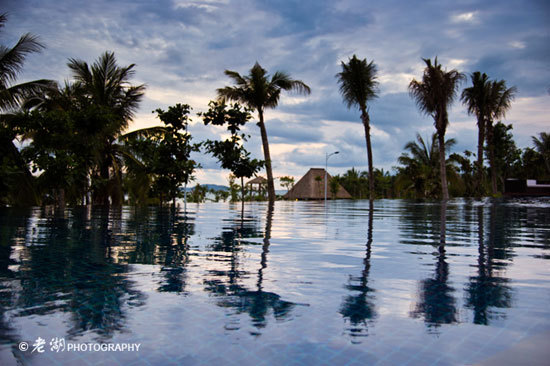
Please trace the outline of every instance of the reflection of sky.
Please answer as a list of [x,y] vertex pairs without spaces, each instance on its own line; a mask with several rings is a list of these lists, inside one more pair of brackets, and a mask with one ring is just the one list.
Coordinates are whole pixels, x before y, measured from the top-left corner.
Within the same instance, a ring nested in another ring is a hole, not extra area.
[[[109,342],[141,342],[144,352],[138,356],[153,364],[179,359],[184,364],[198,360],[209,363],[222,362],[225,356],[246,364],[258,359],[292,361],[304,357],[312,362],[340,355],[344,364],[355,358],[405,362],[412,357],[422,363],[442,362],[446,363],[477,362],[514,344],[524,334],[532,335],[550,324],[547,302],[550,275],[545,254],[550,249],[543,235],[550,218],[547,210],[513,205],[475,205],[458,200],[450,202],[447,209],[445,256],[441,259],[439,251],[440,210],[437,203],[425,204],[395,200],[375,201],[370,257],[367,251],[369,219],[368,203],[361,201],[331,201],[326,209],[317,202],[277,202],[271,223],[267,223],[265,203],[247,203],[241,227],[239,205],[221,204],[189,204],[191,226],[183,226],[183,215],[150,209],[149,214],[137,214],[131,209],[123,209],[114,223],[107,224],[109,241],[101,241],[75,229],[94,221],[93,214],[83,225],[75,220],[80,215],[68,215],[56,224],[68,223],[68,244],[80,250],[61,255],[55,269],[77,270],[70,263],[86,263],[90,255],[98,262],[113,260],[113,267],[96,264],[91,268],[114,282],[122,316],[117,329],[100,329],[92,327],[77,333],[73,341],[93,341],[103,334]],[[53,236],[47,214],[34,211],[33,218],[14,231],[12,256],[11,277],[1,277],[14,295],[3,299],[16,299],[33,273],[42,273],[47,251],[63,249],[64,239]],[[62,296],[51,302],[47,301],[5,311],[4,316],[11,326],[13,340],[64,336],[75,326],[71,311],[65,307],[70,297]],[[510,302],[491,301],[487,310],[491,314],[486,325],[474,324],[474,308],[468,305],[470,292],[484,286],[468,286],[481,278],[494,279],[493,284],[507,286]],[[425,284],[453,289],[448,293],[457,311],[455,324],[430,323],[429,309],[438,306],[420,294]],[[364,323],[351,324],[342,306],[361,299],[361,291],[365,292],[368,306]],[[69,294],[78,293],[72,285],[91,286],[99,285],[92,279],[76,276],[73,283],[54,283]],[[265,314],[260,328],[248,303],[260,300],[261,292],[266,300]],[[59,291],[43,279],[40,299],[48,299],[48,291]],[[27,246],[23,239],[34,229],[36,246]],[[287,312],[278,317],[273,313],[280,304],[291,304]],[[118,361],[132,362],[136,354],[116,355]],[[210,290],[211,283],[225,285],[228,292]],[[107,355],[84,355],[88,361],[98,362]],[[183,251],[182,261],[168,261],[177,250]],[[478,236],[481,232],[484,255],[480,264]],[[0,355],[11,354],[9,346],[0,345]],[[269,242],[263,239],[269,225],[271,229]],[[443,259],[447,273],[438,273]],[[478,221],[479,209],[483,214],[481,230]],[[238,271],[239,275],[230,280],[231,270]],[[4,309],[14,306],[2,302]],[[230,290],[232,279],[237,286]],[[31,363],[40,363],[36,356]]]
[[[13,44],[19,35],[29,31],[39,35],[47,47],[40,55],[30,55],[21,79],[50,78],[61,81],[68,79],[67,58],[79,58],[90,62],[107,49],[115,51],[121,65],[137,63],[135,83],[146,83],[148,88],[133,129],[159,123],[150,111],[180,102],[190,103],[195,112],[204,111],[218,88],[229,83],[222,70],[229,69],[245,74],[256,60],[269,71],[283,70],[311,85],[311,96],[283,95],[278,109],[265,112],[275,176],[292,175],[299,178],[311,167],[323,167],[325,151],[338,150],[343,152],[329,161],[331,172],[341,173],[353,166],[366,171],[365,141],[357,110],[347,110],[341,100],[334,76],[339,70],[340,61],[354,55],[376,61],[379,70],[380,96],[371,106],[374,165],[387,170],[394,166],[403,146],[418,133],[427,138],[433,130],[433,120],[419,114],[406,89],[411,79],[420,77],[423,67],[421,57],[430,58],[437,56],[444,66],[469,73],[479,70],[518,87],[518,96],[505,122],[514,124],[513,132],[520,147],[531,146],[531,136],[547,129],[548,103],[550,12],[548,3],[540,0],[487,2],[478,0],[466,3],[383,1],[293,1],[275,2],[246,0],[222,1],[163,0],[152,3],[140,1],[70,1],[56,2],[6,0],[2,8],[10,14],[7,26],[3,31],[2,44]],[[475,120],[457,102],[451,110],[448,135],[458,140],[455,151],[476,150]],[[204,169],[198,173],[199,183],[225,183],[227,172],[220,172],[213,159],[199,157]],[[223,131],[201,126],[196,117],[190,132],[200,140],[220,136]],[[253,124],[246,129],[252,136],[248,146],[254,157],[262,157],[258,128]]]

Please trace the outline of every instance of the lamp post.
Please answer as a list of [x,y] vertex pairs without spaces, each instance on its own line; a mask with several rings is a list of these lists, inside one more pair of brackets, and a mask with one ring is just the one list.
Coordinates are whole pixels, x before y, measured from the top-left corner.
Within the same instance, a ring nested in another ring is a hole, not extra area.
[[[187,214],[187,182],[189,178],[189,175],[185,181],[184,188],[184,216],[188,215]],[[188,142],[187,129],[187,121],[185,121],[184,126],[186,138],[186,143]]]
[[327,171],[328,167],[328,158],[331,156],[339,153],[339,151],[337,151],[330,154],[326,153],[325,170],[325,176],[324,181],[325,181],[324,200],[326,206],[327,196],[327,183],[328,175]]

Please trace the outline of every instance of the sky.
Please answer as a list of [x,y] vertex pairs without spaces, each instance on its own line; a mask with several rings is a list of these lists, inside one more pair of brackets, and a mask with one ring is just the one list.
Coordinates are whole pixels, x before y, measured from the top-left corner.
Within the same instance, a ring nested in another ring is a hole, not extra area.
[[[113,51],[120,66],[136,64],[133,84],[147,84],[145,96],[130,130],[161,124],[152,110],[180,103],[190,104],[194,113],[208,110],[208,102],[216,98],[216,89],[232,84],[223,71],[229,69],[245,75],[257,61],[271,74],[281,70],[311,86],[312,93],[306,96],[283,92],[277,108],[264,112],[275,178],[288,175],[299,179],[312,167],[325,167],[326,153],[339,152],[328,160],[328,173],[341,174],[350,169],[368,170],[364,131],[357,108],[348,109],[342,100],[335,75],[341,71],[341,64],[354,55],[375,62],[378,71],[379,97],[369,103],[374,167],[392,171],[407,142],[415,139],[418,132],[426,141],[434,131],[432,117],[421,114],[408,93],[407,86],[413,78],[420,79],[425,65],[421,58],[437,58],[444,68],[455,69],[468,75],[475,71],[486,72],[491,79],[502,79],[519,90],[503,123],[514,125],[512,133],[519,148],[532,146],[531,136],[550,131],[550,2],[525,0],[409,1],[240,0],[86,0],[2,0],[0,12],[8,12],[8,20],[0,36],[1,45],[13,45],[23,33],[30,32],[38,36],[45,47],[42,53],[28,56],[18,82],[46,78],[61,82],[72,80],[67,64],[70,57],[91,63],[106,51]],[[458,140],[452,152],[477,151],[477,129],[475,117],[467,114],[458,97],[450,109],[448,137]],[[229,171],[220,169],[215,159],[201,154],[194,157],[203,167],[196,172],[196,181],[202,184],[226,184]],[[193,115],[189,130],[195,141],[227,137],[223,128],[204,126],[199,117]],[[263,158],[259,129],[253,119],[244,130],[251,136],[245,146],[255,158]],[[460,91],[471,83],[469,76]]]

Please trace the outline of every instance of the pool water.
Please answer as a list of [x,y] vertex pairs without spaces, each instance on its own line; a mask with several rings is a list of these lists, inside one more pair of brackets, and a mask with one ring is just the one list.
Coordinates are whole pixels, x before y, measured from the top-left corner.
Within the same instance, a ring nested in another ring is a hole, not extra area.
[[[188,205],[186,214],[182,209],[125,207],[117,209],[79,207],[62,211],[46,208],[0,208],[0,364],[47,365],[352,365],[421,365],[506,364],[521,360],[523,364],[548,364],[550,336],[550,201],[546,200],[454,200],[443,203],[397,200],[355,201],[313,202],[277,202],[272,210],[266,203],[247,203],[242,212],[240,204],[213,203]],[[139,344],[139,350],[109,351],[67,349],[68,344]],[[54,340],[63,340],[64,349],[55,348]],[[41,350],[37,339],[45,341]]]

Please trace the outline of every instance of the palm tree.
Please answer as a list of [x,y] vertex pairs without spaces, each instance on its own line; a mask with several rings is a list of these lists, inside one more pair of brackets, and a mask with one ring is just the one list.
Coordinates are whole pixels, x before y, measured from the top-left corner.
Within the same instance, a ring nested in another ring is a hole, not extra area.
[[[37,37],[29,33],[25,33],[12,48],[0,45],[0,112],[9,112],[15,108],[19,107],[20,103],[30,96],[40,93],[45,89],[50,87],[55,84],[53,81],[44,79],[32,81],[14,85],[18,75],[22,70],[23,64],[27,55],[33,53],[41,51],[44,47],[39,41]],[[3,28],[7,18],[5,13],[0,15],[0,29]]]
[[453,101],[456,95],[459,84],[464,78],[463,74],[454,69],[449,71],[443,70],[436,57],[433,66],[430,59],[422,59],[427,64],[421,82],[413,79],[409,85],[409,91],[411,96],[415,101],[422,112],[429,115],[434,119],[434,123],[438,136],[440,171],[442,194],[442,200],[448,200],[449,198],[445,165],[446,156],[445,151],[445,133],[449,122],[447,108]]
[[[119,188],[121,184],[119,171],[120,161],[116,157],[119,147],[115,142],[132,120],[144,93],[145,85],[132,86],[129,82],[134,73],[135,63],[125,67],[118,66],[113,52],[105,52],[99,59],[90,66],[82,60],[70,59],[68,65],[71,70],[75,80],[74,85],[77,105],[94,109],[96,115],[103,117],[95,119],[90,131],[97,139],[97,147],[96,156],[98,169],[97,178],[100,183],[94,195],[94,203],[109,204],[109,182],[113,177],[116,181],[114,185]],[[114,189],[113,197],[121,196]]]
[[[13,200],[19,203],[26,202],[30,204],[39,203],[33,184],[33,177],[19,151],[13,142],[19,132],[11,125],[10,121],[13,117],[13,113],[24,100],[54,85],[53,81],[44,79],[15,84],[18,75],[22,70],[25,59],[29,54],[41,51],[44,47],[34,35],[26,32],[12,48],[0,44],[0,155],[7,158],[6,163],[15,168],[16,172],[0,179],[5,183],[0,185],[0,191],[10,190],[8,181],[18,181],[18,197]],[[4,12],[0,17],[0,29],[4,27],[7,17]],[[9,186],[3,187],[6,183]]]
[[478,136],[477,171],[477,194],[482,195],[483,193],[483,148],[485,140],[486,125],[488,117],[490,113],[489,108],[488,99],[491,83],[488,78],[487,74],[477,71],[471,74],[472,86],[463,90],[461,97],[462,102],[467,106],[468,114],[477,116]]
[[550,175],[550,133],[541,132],[538,139],[534,136],[531,136],[534,144],[537,151],[541,154],[546,166],[547,172]]
[[275,202],[275,196],[274,181],[267,133],[264,121],[264,110],[267,108],[275,108],[278,104],[280,96],[281,90],[289,91],[293,90],[303,94],[310,94],[311,90],[303,81],[291,79],[289,75],[280,71],[275,72],[270,78],[266,71],[256,62],[247,76],[242,76],[235,71],[225,70],[225,74],[235,82],[237,86],[228,86],[217,90],[219,97],[243,103],[258,112],[259,122],[256,124],[260,127],[267,178],[269,202]]
[[490,84],[488,100],[489,110],[486,127],[487,131],[487,145],[489,152],[489,159],[491,171],[491,183],[493,195],[497,194],[497,173],[495,159],[495,155],[493,139],[494,134],[493,127],[493,121],[497,119],[504,118],[506,113],[510,108],[516,92],[518,90],[514,87],[507,88],[504,79],[499,81],[492,81]]
[[374,200],[374,177],[372,159],[372,149],[370,135],[370,118],[367,105],[369,101],[377,97],[377,87],[378,83],[376,80],[377,67],[372,61],[368,64],[366,59],[360,60],[354,55],[349,59],[348,63],[341,62],[342,71],[336,75],[340,87],[340,91],[348,108],[354,106],[358,107],[361,112],[361,119],[364,125],[367,151],[369,178],[369,200]]
[[[417,132],[416,141],[409,141],[404,148],[409,151],[404,153],[398,158],[398,163],[404,167],[398,167],[399,172],[399,176],[397,180],[397,185],[403,187],[405,192],[409,191],[413,188],[416,198],[435,197],[440,189],[438,180],[439,162],[439,155],[438,138],[437,133],[433,133],[430,142],[425,142],[421,136]],[[451,181],[457,177],[453,164],[456,160],[451,156],[446,161],[446,175],[451,177]],[[452,138],[445,141],[445,150],[447,151],[456,144],[456,140]]]

